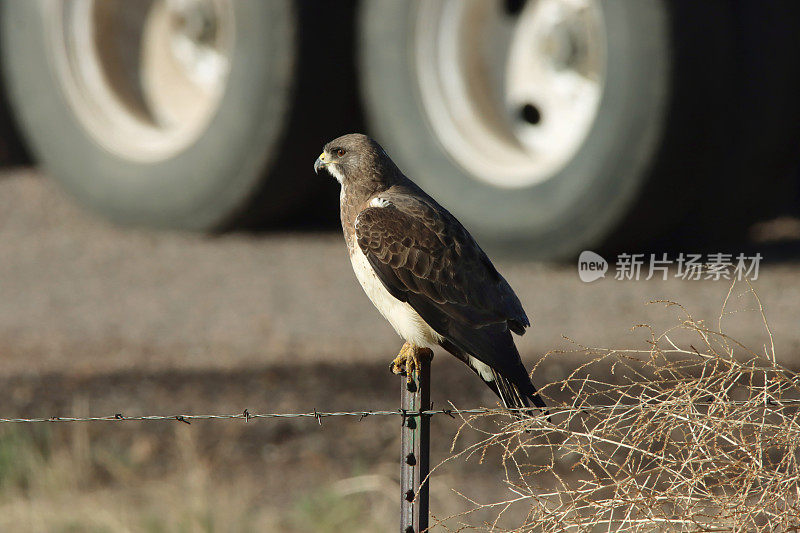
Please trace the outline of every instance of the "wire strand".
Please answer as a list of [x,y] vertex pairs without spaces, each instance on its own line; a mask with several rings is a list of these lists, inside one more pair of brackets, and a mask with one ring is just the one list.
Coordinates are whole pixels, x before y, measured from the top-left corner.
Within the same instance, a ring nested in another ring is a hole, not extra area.
[[[542,411],[536,407],[520,408],[490,408],[482,407],[469,409],[435,409],[419,411],[387,410],[342,411],[328,412],[316,411],[300,413],[251,413],[246,408],[242,413],[213,414],[134,415],[130,416],[120,413],[104,416],[82,417],[59,416],[35,418],[0,418],[0,423],[44,423],[67,422],[110,422],[133,421],[176,421],[188,423],[199,420],[236,420],[275,419],[313,419],[318,421],[323,418],[338,417],[358,417],[362,419],[372,416],[426,416],[445,415],[452,417],[458,415],[499,414],[521,412],[538,415]],[[657,408],[673,402],[647,403],[623,403],[608,405],[599,405],[556,407],[549,409],[550,415],[566,414],[580,412],[615,410],[622,410],[647,407]],[[778,410],[785,408],[795,408],[800,406],[800,399],[796,400],[767,401],[757,407],[764,409]],[[693,407],[718,405],[743,406],[749,402],[732,400],[723,402],[694,402]],[[752,403],[748,407],[753,408]]]

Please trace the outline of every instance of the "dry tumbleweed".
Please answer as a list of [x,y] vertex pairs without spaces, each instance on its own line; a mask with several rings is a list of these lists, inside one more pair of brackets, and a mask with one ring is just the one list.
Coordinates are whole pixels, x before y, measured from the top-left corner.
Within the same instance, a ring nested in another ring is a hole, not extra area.
[[[661,335],[652,334],[648,349],[627,351],[583,349],[589,361],[561,382],[551,384],[541,392],[552,399],[569,398],[553,411],[552,424],[541,417],[519,420],[504,414],[478,415],[463,418],[464,425],[481,433],[479,442],[467,445],[448,460],[500,451],[511,496],[503,502],[479,503],[469,499],[472,508],[463,515],[491,510],[498,519],[468,527],[466,515],[437,522],[447,529],[479,529],[521,532],[604,531],[783,531],[800,529],[800,476],[798,470],[800,387],[799,376],[776,363],[771,334],[764,318],[768,342],[761,353],[753,352],[720,331],[725,307],[716,330],[711,329],[682,309],[682,322]],[[521,524],[499,526],[508,522],[509,509],[525,508]],[[763,319],[763,309],[751,287],[749,291]]]

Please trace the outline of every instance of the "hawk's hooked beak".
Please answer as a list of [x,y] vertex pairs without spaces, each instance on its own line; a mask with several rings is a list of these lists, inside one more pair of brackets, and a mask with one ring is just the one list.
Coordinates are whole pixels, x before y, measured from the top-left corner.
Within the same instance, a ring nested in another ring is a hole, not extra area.
[[314,168],[315,174],[318,174],[320,169],[325,167],[327,165],[325,152],[323,152],[316,160],[314,164]]

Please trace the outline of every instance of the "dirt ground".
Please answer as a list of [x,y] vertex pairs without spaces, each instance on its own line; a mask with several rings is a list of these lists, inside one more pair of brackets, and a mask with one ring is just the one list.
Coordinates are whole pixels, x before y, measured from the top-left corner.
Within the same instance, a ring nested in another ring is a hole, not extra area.
[[[117,228],[81,210],[34,170],[18,170],[0,175],[0,417],[42,417],[79,415],[270,412],[395,409],[399,384],[386,368],[402,342],[368,302],[355,281],[339,232],[204,236]],[[123,423],[0,427],[0,528],[33,531],[393,531],[396,524],[398,432],[397,419],[326,419],[321,426],[307,420],[204,422]],[[730,284],[724,281],[579,281],[574,265],[558,266],[499,260],[496,265],[517,291],[535,326],[518,344],[528,365],[552,349],[575,350],[573,342],[596,347],[646,347],[649,330],[631,326],[650,323],[658,332],[677,322],[680,311],[646,302],[662,298],[676,301],[714,328]],[[781,246],[780,261],[771,261],[768,248],[755,288],[765,308],[779,359],[794,367],[800,348],[799,260]],[[433,478],[432,511],[440,517],[464,510],[466,502],[448,489],[455,488],[488,500],[506,493],[498,461],[451,463]],[[434,360],[433,397],[437,406],[450,401],[461,408],[495,404],[492,395],[472,374],[444,353]],[[756,350],[770,342],[760,317],[738,284],[728,307],[739,312],[725,318],[724,329]],[[581,360],[580,355],[560,354],[549,357],[533,377],[540,384],[565,377]],[[433,423],[434,461],[445,457],[459,422],[440,416]]]

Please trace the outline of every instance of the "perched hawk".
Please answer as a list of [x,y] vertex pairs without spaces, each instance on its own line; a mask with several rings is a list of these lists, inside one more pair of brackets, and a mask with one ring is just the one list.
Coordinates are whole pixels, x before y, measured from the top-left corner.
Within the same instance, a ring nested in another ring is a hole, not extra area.
[[345,240],[356,276],[370,300],[406,342],[391,366],[393,373],[410,375],[422,351],[439,345],[464,362],[494,391],[507,408],[546,407],[530,380],[510,332],[522,335],[530,324],[517,296],[473,238],[457,219],[402,173],[377,142],[362,134],[348,134],[327,143],[314,165],[315,173],[324,168],[341,184],[340,213]]

